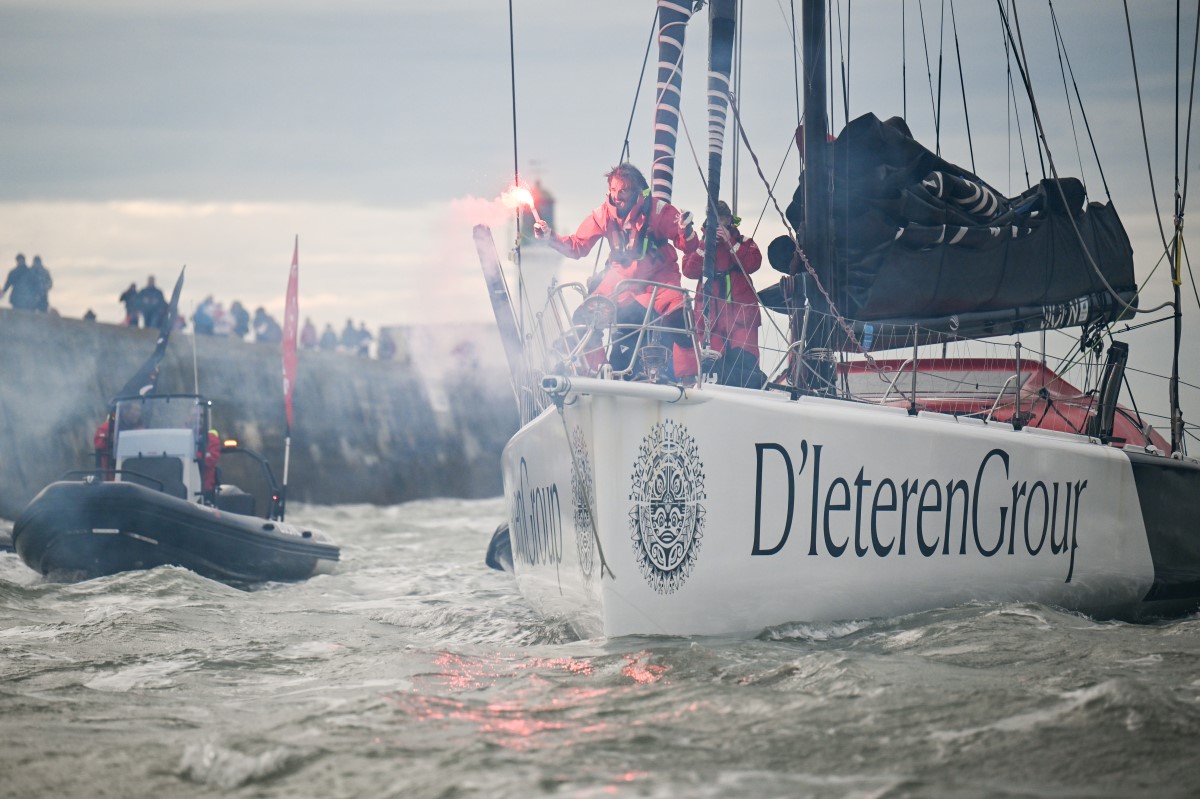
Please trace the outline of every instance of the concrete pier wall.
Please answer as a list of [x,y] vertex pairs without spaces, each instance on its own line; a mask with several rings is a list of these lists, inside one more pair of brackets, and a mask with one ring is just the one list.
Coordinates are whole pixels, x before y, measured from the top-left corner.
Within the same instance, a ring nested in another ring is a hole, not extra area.
[[[381,361],[333,353],[300,351],[296,384],[288,495],[291,500],[327,504],[362,502],[388,504],[426,497],[487,497],[501,493],[499,455],[518,423],[515,403],[494,333],[487,325],[396,329],[411,338],[401,346],[403,361]],[[154,349],[156,332],[0,309],[0,517],[13,519],[41,488],[70,470],[92,464],[92,436],[110,401]],[[285,427],[279,347],[203,336],[194,338],[177,332],[172,336],[159,381],[160,392],[192,392],[194,375],[199,375],[199,392],[212,401],[214,424],[223,437],[233,437],[270,460],[278,476],[282,472]]]

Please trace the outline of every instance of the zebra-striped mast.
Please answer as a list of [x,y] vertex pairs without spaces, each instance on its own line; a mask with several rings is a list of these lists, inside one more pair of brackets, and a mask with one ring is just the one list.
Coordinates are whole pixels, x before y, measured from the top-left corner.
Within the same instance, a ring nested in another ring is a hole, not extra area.
[[730,80],[736,25],[736,0],[714,0],[710,4],[710,34],[708,88],[708,179],[707,216],[704,231],[704,253],[703,278],[706,283],[715,276],[715,242],[718,223],[717,216],[724,142],[729,103]]
[[658,0],[658,30],[659,56],[655,114],[653,162],[650,181],[653,196],[666,202],[671,202],[673,184],[675,153],[679,127],[683,50],[687,24],[692,14],[692,0]]

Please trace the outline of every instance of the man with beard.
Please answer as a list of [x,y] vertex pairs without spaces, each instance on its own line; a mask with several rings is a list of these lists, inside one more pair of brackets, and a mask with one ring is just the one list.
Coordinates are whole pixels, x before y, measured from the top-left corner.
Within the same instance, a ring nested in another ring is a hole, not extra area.
[[640,325],[649,318],[650,325],[674,331],[651,336],[651,343],[671,344],[674,377],[681,382],[695,381],[699,371],[693,343],[685,330],[683,293],[649,285],[624,286],[618,293],[617,287],[622,281],[634,279],[681,287],[678,251],[690,253],[699,247],[699,239],[692,228],[690,214],[683,214],[667,202],[652,197],[646,180],[640,171],[630,163],[622,163],[607,173],[608,198],[585,219],[573,235],[562,237],[555,235],[544,221],[535,227],[535,235],[548,241],[551,248],[570,258],[579,259],[587,255],[601,238],[607,239],[610,249],[605,271],[588,283],[592,294],[612,298],[617,310],[615,321],[620,331],[610,343],[609,361],[614,371],[621,372],[630,368],[639,331],[624,325]]

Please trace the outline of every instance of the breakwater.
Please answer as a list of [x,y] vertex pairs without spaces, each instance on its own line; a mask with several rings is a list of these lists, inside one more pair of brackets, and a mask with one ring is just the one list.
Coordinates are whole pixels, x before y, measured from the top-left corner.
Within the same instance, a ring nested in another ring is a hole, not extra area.
[[[334,504],[359,502],[385,504],[430,497],[487,497],[501,494],[499,454],[519,423],[498,340],[488,325],[393,328],[400,341],[398,360],[381,361],[318,351],[299,352],[288,495],[292,501]],[[155,348],[156,331],[133,329],[0,308],[0,517],[12,519],[41,488],[69,471],[92,464],[92,437],[112,398]],[[268,457],[279,476],[283,465],[285,425],[279,346],[174,333],[160,371],[160,392],[191,392],[198,377],[199,392],[213,401],[213,421],[219,432]]]

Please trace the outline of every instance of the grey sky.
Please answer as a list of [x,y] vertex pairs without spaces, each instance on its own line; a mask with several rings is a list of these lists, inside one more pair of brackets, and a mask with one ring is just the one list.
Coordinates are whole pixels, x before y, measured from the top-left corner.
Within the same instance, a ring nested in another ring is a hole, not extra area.
[[[2,94],[6,148],[2,192],[5,199],[168,199],[210,201],[314,200],[403,204],[410,192],[409,168],[420,153],[441,152],[471,143],[462,124],[436,125],[433,119],[449,112],[464,89],[444,49],[452,45],[450,4],[433,4],[440,13],[372,9],[348,4],[345,9],[294,12],[271,4],[224,10],[188,3],[59,8],[52,2],[3,8]],[[462,39],[479,38],[481,31],[463,18]],[[461,114],[450,112],[448,122],[461,122]],[[430,163],[425,178],[438,174]]]
[[[56,277],[51,302],[72,317],[92,306],[104,321],[118,318],[117,293],[152,271],[165,284],[188,263],[187,305],[210,293],[279,311],[294,233],[301,241],[301,313],[339,328],[349,316],[370,324],[488,319],[489,314],[469,229],[512,179],[513,153],[507,1],[341,2],[78,0],[0,1],[0,253],[40,253]],[[514,0],[520,165],[526,178],[541,177],[559,199],[559,229],[571,227],[603,197],[602,175],[620,155],[653,14],[653,1]],[[1114,199],[1134,242],[1140,276],[1148,276],[1160,249],[1146,177],[1122,4],[1116,0],[1059,0],[1055,5]],[[958,0],[954,7],[963,56],[977,173],[1011,194],[1024,189],[1024,169],[1005,97],[1006,79],[995,2]],[[770,178],[780,169],[796,120],[788,0],[747,0],[741,104],[750,141]],[[851,117],[871,110],[884,117],[903,112],[899,0],[860,0],[842,8],[833,25],[850,21]],[[1130,3],[1162,213],[1171,213],[1174,2]],[[1061,173],[1080,174],[1075,136],[1093,199],[1105,198],[1080,118],[1068,119],[1046,4],[1029,0],[1018,5],[1038,98]],[[702,205],[702,189],[687,135],[702,149],[706,19],[700,14],[689,28],[683,85],[688,128],[678,146],[676,204],[688,209]],[[936,83],[941,2],[907,3],[907,115],[916,137],[933,147],[934,127],[919,16],[922,11]],[[942,155],[970,167],[948,10],[942,65]],[[632,160],[645,167],[650,157],[653,54],[631,133]],[[767,196],[743,150],[739,195],[741,216],[756,225]],[[1031,177],[1040,177],[1026,105],[1020,102]],[[784,205],[797,177],[793,154],[776,189]],[[765,243],[781,230],[776,214],[769,208],[757,237]],[[1151,296],[1166,297],[1162,271],[1152,279]],[[845,117],[837,87],[836,130]],[[501,215],[498,246],[507,247]]]

